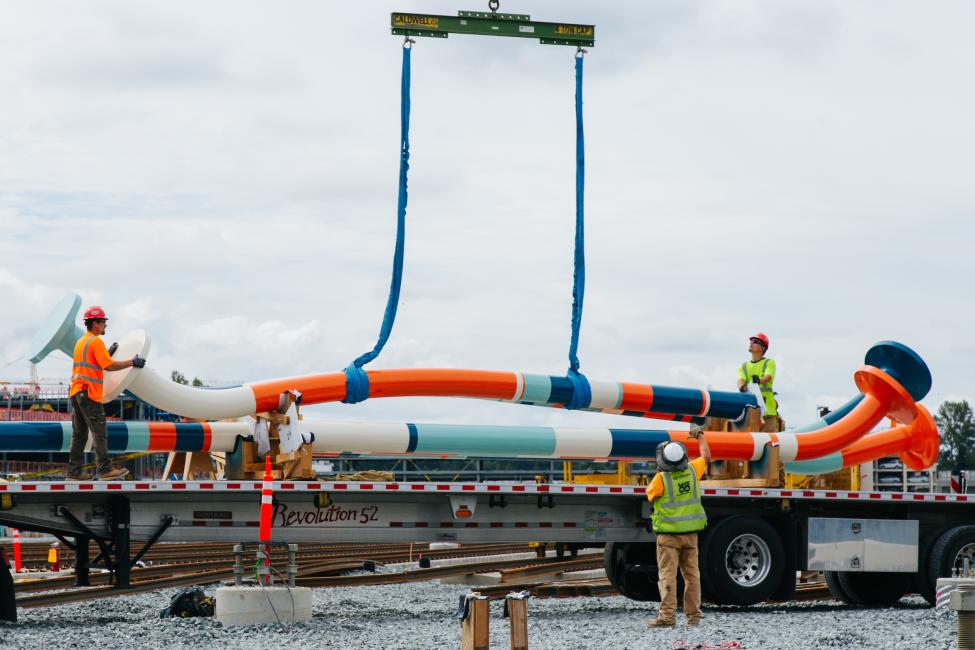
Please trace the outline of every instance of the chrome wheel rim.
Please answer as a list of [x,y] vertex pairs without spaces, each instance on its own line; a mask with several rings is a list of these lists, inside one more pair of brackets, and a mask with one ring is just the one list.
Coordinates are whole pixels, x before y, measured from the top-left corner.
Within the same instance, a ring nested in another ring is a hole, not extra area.
[[956,554],[953,565],[957,569],[960,575],[964,568],[965,560],[968,560],[970,570],[975,570],[975,543],[971,543],[962,547]]
[[[767,578],[771,568],[771,552],[766,542],[757,535],[747,533],[735,537],[728,546],[726,552],[726,569],[730,578],[736,583],[744,587],[753,587],[759,585]],[[973,545],[973,549],[975,553],[975,545]]]

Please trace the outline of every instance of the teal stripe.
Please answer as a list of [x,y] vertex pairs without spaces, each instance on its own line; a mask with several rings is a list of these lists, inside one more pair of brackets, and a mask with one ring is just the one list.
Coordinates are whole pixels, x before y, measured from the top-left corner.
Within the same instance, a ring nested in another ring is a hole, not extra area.
[[126,423],[128,431],[128,442],[126,451],[130,452],[135,451],[147,451],[149,446],[149,428],[147,423],[131,421]]
[[540,375],[524,374],[524,381],[525,385],[524,394],[521,401],[539,404],[545,404],[549,403],[551,394],[551,378],[546,375]]
[[553,428],[543,427],[494,426],[417,424],[417,442],[416,453],[451,453],[469,456],[503,456],[538,455],[546,456],[554,454],[556,443],[556,434]]
[[71,442],[73,427],[72,422],[68,421],[61,421],[62,433],[61,452],[66,452],[70,451]]
[[793,473],[811,475],[825,474],[843,469],[843,458],[841,452],[837,452],[818,458],[801,461],[793,461],[785,463],[786,472]]
[[795,428],[790,430],[790,433],[801,433],[819,430],[826,427],[829,424],[822,418],[818,418],[817,420]]

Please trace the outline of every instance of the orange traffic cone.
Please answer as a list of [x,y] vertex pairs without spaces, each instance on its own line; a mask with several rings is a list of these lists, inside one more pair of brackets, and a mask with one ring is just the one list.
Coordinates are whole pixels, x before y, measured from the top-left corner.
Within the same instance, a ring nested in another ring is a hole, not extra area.
[[265,456],[265,473],[263,478],[260,517],[259,538],[259,542],[264,543],[265,561],[267,571],[263,577],[264,584],[270,584],[270,547],[273,512],[273,480],[270,455]]

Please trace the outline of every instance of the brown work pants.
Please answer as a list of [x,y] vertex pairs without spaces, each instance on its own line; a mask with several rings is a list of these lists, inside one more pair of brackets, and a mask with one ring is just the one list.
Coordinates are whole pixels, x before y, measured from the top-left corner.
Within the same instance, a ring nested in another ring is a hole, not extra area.
[[683,599],[683,609],[688,622],[698,622],[701,617],[701,598],[700,575],[698,560],[698,533],[681,534],[656,534],[656,548],[658,571],[658,584],[661,600],[658,619],[670,623],[676,623],[677,589],[677,572],[679,567],[685,583]]
[[107,440],[106,419],[102,403],[90,399],[85,391],[71,396],[73,430],[68,463],[68,475],[74,477],[82,476],[83,455],[90,432],[93,440],[93,448],[96,458],[96,475],[111,469],[110,461],[107,450]]

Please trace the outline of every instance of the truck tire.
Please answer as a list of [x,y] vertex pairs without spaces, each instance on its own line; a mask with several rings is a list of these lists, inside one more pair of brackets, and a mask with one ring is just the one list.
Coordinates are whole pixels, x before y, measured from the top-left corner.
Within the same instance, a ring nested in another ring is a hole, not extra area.
[[963,569],[963,562],[965,558],[970,559],[970,566],[975,570],[975,526],[959,526],[948,530],[941,535],[931,548],[929,559],[929,581],[933,590],[939,577],[950,577],[954,568]]
[[920,541],[918,549],[918,570],[913,577],[913,589],[925,599],[929,605],[934,606],[936,598],[936,583],[931,580],[931,553],[932,547],[937,539],[943,532],[941,530],[926,534]]
[[825,571],[824,574],[827,587],[833,598],[845,604],[850,605],[856,604],[852,598],[843,588],[839,579],[839,572],[833,571]]
[[742,515],[735,515],[721,520],[711,528],[700,551],[702,586],[713,600],[719,604],[746,606],[758,603],[767,599],[778,589],[783,578],[785,567],[785,550],[781,538],[768,522],[758,517]]
[[604,567],[609,581],[622,595],[630,599],[643,602],[660,600],[657,582],[656,547],[654,543],[631,543],[611,542],[606,544],[604,551]]
[[913,575],[909,573],[887,572],[838,572],[839,583],[843,591],[848,595],[854,604],[866,607],[888,607],[898,602],[910,589]]

